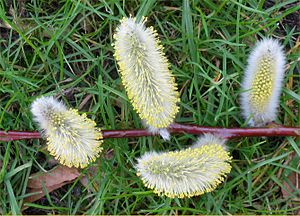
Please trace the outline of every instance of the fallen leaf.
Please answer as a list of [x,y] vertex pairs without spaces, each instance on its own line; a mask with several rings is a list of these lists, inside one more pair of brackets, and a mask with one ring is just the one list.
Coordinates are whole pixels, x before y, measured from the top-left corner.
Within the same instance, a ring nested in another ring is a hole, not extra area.
[[77,168],[71,168],[64,166],[60,165],[48,172],[42,172],[36,173],[30,176],[29,179],[27,187],[28,191],[28,193],[36,193],[26,198],[25,197],[25,202],[33,202],[38,200],[44,196],[46,192],[45,190],[44,192],[44,187],[46,188],[48,193],[74,181],[80,174]]
[[[277,174],[277,177],[282,179],[282,183],[284,187],[281,188],[281,191],[283,198],[287,199],[293,195],[294,193],[295,195],[296,190],[299,190],[300,186],[300,181],[299,177],[300,177],[298,173],[294,172],[292,172],[285,178],[281,177],[285,174],[283,174],[284,168],[280,168]],[[294,152],[291,154],[290,154],[284,163],[284,165],[289,165],[294,159],[295,161],[296,153]],[[300,196],[299,195],[298,199],[296,197],[291,200],[298,200],[300,200]],[[298,167],[300,167],[300,163],[299,162]],[[285,179],[287,180],[284,180]]]
[[[286,191],[283,186],[281,189],[281,190],[283,197],[287,199],[288,198],[292,196],[292,194],[296,194],[294,193],[299,190],[300,183],[299,174],[295,172],[293,172],[287,177],[288,179],[288,180],[283,182],[284,187],[285,185]],[[300,201],[300,197],[296,198],[294,198],[291,200]]]
[[[287,177],[284,173],[284,168],[280,168],[277,174],[277,178],[281,179],[283,185],[281,188],[282,197],[287,200],[289,199],[291,200],[287,203],[290,208],[294,208],[300,204],[296,204],[300,201],[300,197],[297,192],[300,188],[300,178],[299,180],[300,175],[296,172],[291,172]],[[297,162],[296,154],[294,151],[293,153],[289,155],[289,156],[284,163],[284,165],[288,165],[296,161]],[[298,215],[299,215],[300,211],[299,208],[298,210],[293,212],[293,214]],[[300,165],[300,163],[298,163],[298,165],[297,169],[299,169]]]

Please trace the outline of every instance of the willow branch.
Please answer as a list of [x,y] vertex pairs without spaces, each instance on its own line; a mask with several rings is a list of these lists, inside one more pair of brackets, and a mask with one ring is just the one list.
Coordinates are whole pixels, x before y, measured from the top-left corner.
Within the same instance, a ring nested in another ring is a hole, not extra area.
[[[271,136],[300,136],[300,128],[296,127],[288,127],[280,125],[276,125],[272,127],[250,128],[230,128],[212,127],[196,126],[198,125],[179,124],[175,123],[170,125],[168,129],[170,133],[175,134],[189,134],[200,135],[206,133],[212,133],[218,135],[227,139],[239,137],[248,137]],[[157,135],[151,133],[144,129],[129,129],[127,130],[102,130],[102,134],[104,139],[109,138],[124,138],[137,137],[152,136]],[[42,138],[41,134],[36,131],[31,132],[19,131],[0,131],[0,141],[10,141],[28,139],[37,139]]]

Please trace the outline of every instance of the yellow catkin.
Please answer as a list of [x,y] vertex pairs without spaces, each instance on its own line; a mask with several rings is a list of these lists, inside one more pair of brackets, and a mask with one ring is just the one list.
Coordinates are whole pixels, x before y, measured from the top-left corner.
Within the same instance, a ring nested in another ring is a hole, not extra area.
[[101,130],[96,127],[96,123],[84,114],[80,115],[76,109],[67,109],[63,103],[58,101],[52,97],[42,97],[35,100],[31,107],[31,111],[35,119],[38,123],[41,129],[43,129],[43,133],[47,141],[47,148],[49,151],[60,163],[69,167],[79,167],[83,168],[96,159],[102,150],[101,144],[103,143]]
[[189,148],[184,150],[164,153],[159,153],[153,152],[147,153],[139,159],[136,167],[138,176],[140,176],[145,186],[153,190],[156,194],[174,198],[176,197],[181,198],[197,196],[214,190],[220,183],[224,181],[224,177],[230,172],[231,168],[230,163],[232,159],[222,145],[216,144],[206,144],[196,148]]
[[163,52],[163,48],[158,40],[156,31],[151,27],[147,29],[143,23],[147,20],[143,18],[139,23],[135,18],[123,18],[120,25],[118,27],[114,36],[115,41],[114,46],[116,59],[120,69],[122,81],[128,96],[134,108],[142,119],[146,122],[146,124],[155,128],[164,128],[174,121],[175,116],[179,109],[176,104],[179,100],[179,96],[174,78],[169,69],[169,64]]
[[271,122],[276,120],[277,112],[279,106],[280,98],[284,76],[285,55],[283,49],[278,40],[269,38],[265,38],[260,41],[258,41],[248,57],[247,67],[245,69],[244,77],[241,86],[242,86],[241,101],[242,114],[250,126],[263,126]]

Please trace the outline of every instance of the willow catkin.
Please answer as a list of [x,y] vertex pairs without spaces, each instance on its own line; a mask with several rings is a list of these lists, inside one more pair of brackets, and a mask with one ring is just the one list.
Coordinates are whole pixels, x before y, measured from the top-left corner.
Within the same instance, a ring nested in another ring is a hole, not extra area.
[[115,40],[114,46],[116,59],[120,69],[122,81],[124,85],[129,98],[134,108],[151,132],[155,133],[159,133],[167,140],[169,135],[165,128],[174,121],[175,116],[179,109],[176,103],[179,101],[179,97],[175,80],[169,69],[169,64],[163,52],[163,48],[158,40],[156,31],[152,27],[146,28],[144,23],[147,20],[143,18],[140,22],[133,18],[123,18],[120,25],[117,28],[114,36]]
[[275,120],[279,104],[279,100],[281,92],[284,75],[285,56],[282,47],[277,40],[271,39],[263,39],[257,43],[253,50],[250,54],[248,60],[248,66],[247,66],[242,84],[241,104],[244,118],[249,120],[249,124],[253,126],[262,126],[270,122]]
[[96,128],[96,123],[93,121],[87,118],[85,114],[81,115],[74,109],[67,109],[65,105],[52,97],[41,97],[34,101],[31,106],[31,111],[35,120],[43,131],[43,133],[47,140],[47,148],[52,155],[64,165],[71,167],[79,167],[83,168],[87,166],[89,162],[94,161],[102,150],[101,143],[102,145],[102,134],[100,129]]
[[[136,166],[137,174],[142,180],[145,185],[159,195],[164,195],[173,198],[177,197],[180,198],[196,196],[213,191],[224,179],[231,169],[231,157],[224,147],[224,142],[218,138],[209,140],[208,137],[200,137],[196,144],[190,148],[183,150],[163,153],[153,152],[149,152],[140,157]],[[202,138],[206,140],[201,141]]]

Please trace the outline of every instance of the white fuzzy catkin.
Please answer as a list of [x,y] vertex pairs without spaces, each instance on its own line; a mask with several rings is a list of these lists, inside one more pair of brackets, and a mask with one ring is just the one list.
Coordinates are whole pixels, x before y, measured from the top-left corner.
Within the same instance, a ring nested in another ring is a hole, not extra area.
[[205,134],[202,134],[204,135],[198,137],[197,141],[190,147],[193,148],[200,148],[202,146],[206,145],[217,144],[223,147],[224,150],[227,150],[226,143],[227,140],[217,135],[209,133]]
[[143,125],[145,126],[150,133],[154,134],[158,134],[165,140],[170,140],[170,133],[167,128],[158,128],[151,126],[148,125],[145,120],[142,120]]
[[249,125],[254,126],[263,126],[275,120],[278,108],[284,74],[285,57],[283,49],[277,40],[267,38],[258,42],[249,56],[247,66],[242,84],[241,105],[243,113],[242,113],[245,119],[249,119]]
[[198,147],[189,148],[184,150],[162,153],[152,152],[148,152],[138,159],[138,162],[136,166],[137,174],[142,180],[146,187],[152,189],[159,195],[165,195],[172,198],[178,197],[179,198],[190,197],[200,195],[204,193],[213,191],[220,183],[224,181],[224,177],[230,172],[231,168],[230,162],[232,158],[224,148],[223,144],[214,143],[207,143],[203,141]]
[[165,139],[169,139],[169,135],[167,130],[159,130],[169,126],[174,120],[175,116],[179,109],[176,103],[179,101],[179,96],[174,78],[169,69],[169,64],[163,52],[163,48],[160,44],[156,32],[152,27],[146,28],[144,24],[146,20],[144,17],[141,21],[138,21],[134,18],[123,18],[114,35],[115,41],[114,45],[115,51],[115,57],[119,66],[123,85],[124,85],[129,98],[134,108],[138,113],[141,118],[146,124],[149,130],[154,133],[160,133]]
[[87,118],[85,114],[81,115],[74,109],[67,109],[65,105],[52,97],[41,97],[34,101],[31,106],[31,111],[34,117],[34,119],[39,125],[47,139],[47,147],[51,155],[52,155],[63,164],[69,167],[73,166],[82,168],[86,167],[89,162],[94,161],[101,151],[102,137],[101,131],[95,127],[97,123]]

